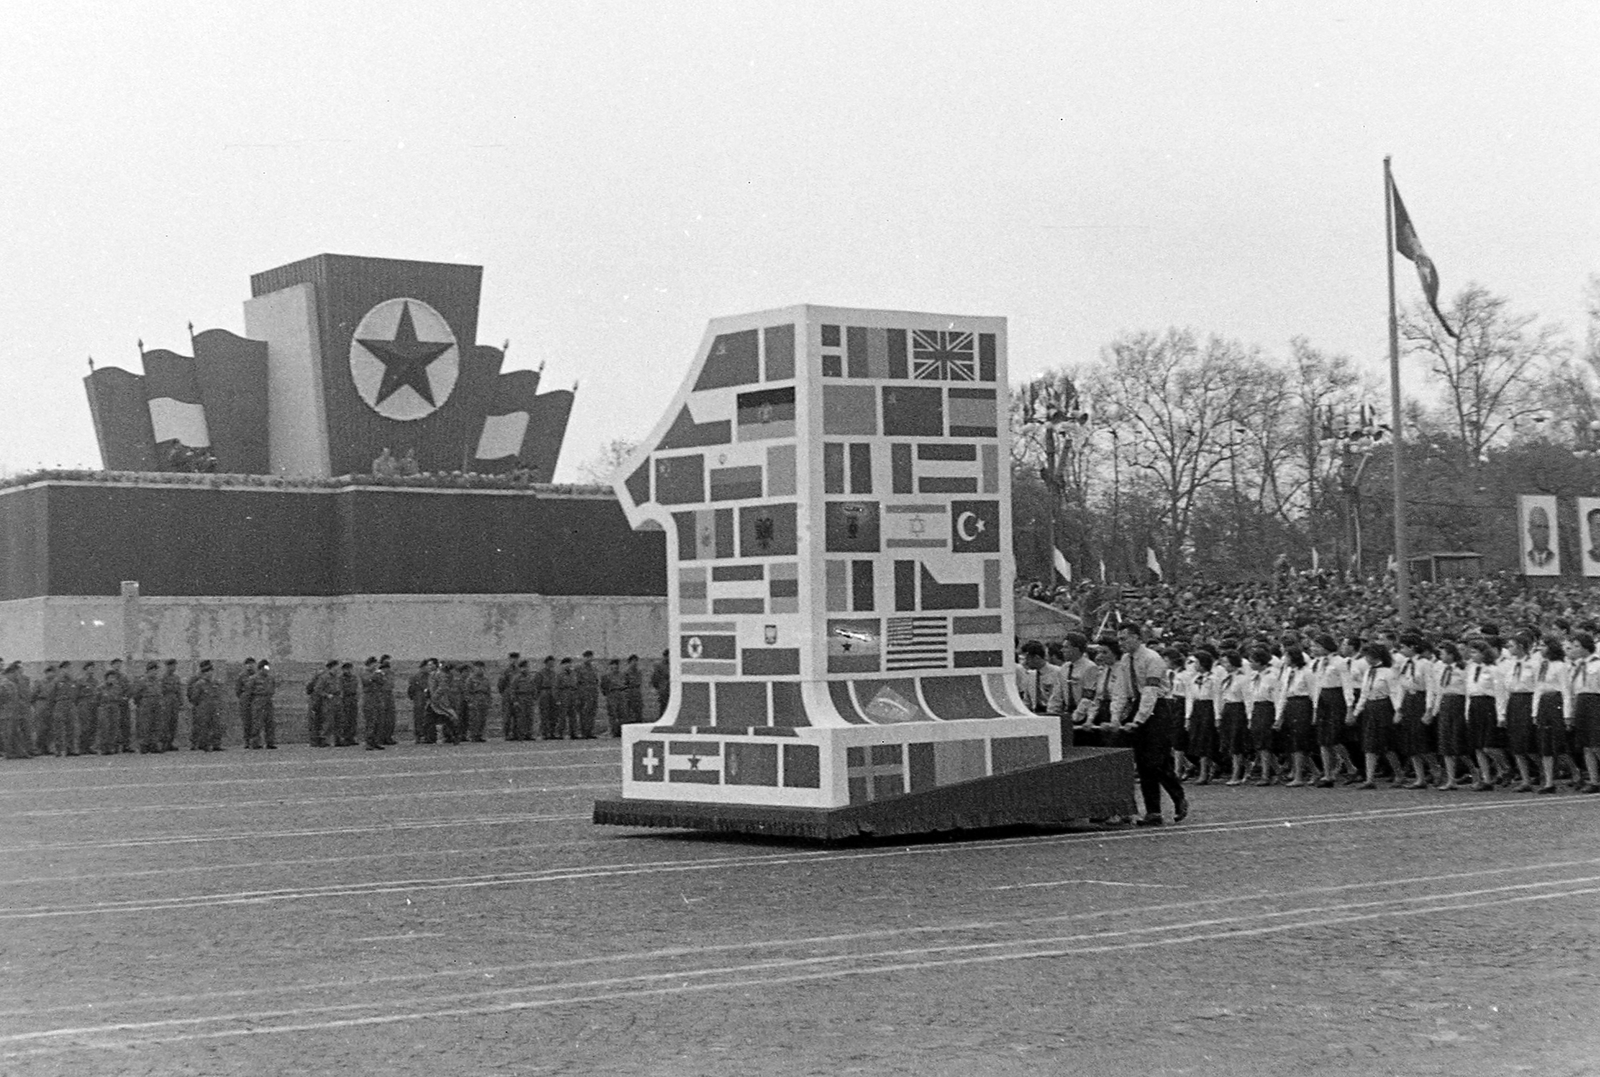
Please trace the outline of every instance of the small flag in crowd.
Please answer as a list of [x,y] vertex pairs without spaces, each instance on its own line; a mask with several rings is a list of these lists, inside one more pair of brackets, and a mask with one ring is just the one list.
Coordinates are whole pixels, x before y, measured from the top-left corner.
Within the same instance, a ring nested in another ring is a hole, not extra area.
[[1071,583],[1073,579],[1072,566],[1058,548],[1053,551],[1055,568],[1065,582]]
[[1147,566],[1152,573],[1159,577],[1164,579],[1164,574],[1153,547],[1147,546]]
[[1438,307],[1439,277],[1435,266],[1424,250],[1397,188],[1391,179],[1390,185],[1393,201],[1396,251],[1416,265],[1420,280],[1429,304],[1447,334],[1454,339],[1458,334],[1451,328]]

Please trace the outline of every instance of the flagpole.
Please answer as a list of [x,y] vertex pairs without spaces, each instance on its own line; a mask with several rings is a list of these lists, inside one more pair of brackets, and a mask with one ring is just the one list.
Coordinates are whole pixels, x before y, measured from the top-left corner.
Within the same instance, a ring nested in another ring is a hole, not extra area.
[[1393,189],[1390,157],[1386,155],[1384,161],[1387,278],[1388,294],[1392,468],[1397,610],[1401,628],[1408,628],[1411,623],[1405,493],[1402,464],[1402,413],[1395,280],[1395,251]]

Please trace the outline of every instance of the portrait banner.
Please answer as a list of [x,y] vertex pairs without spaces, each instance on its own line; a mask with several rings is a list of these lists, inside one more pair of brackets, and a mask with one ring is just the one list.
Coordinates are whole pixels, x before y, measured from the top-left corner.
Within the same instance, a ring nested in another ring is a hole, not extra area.
[[1556,527],[1557,515],[1557,498],[1552,495],[1519,495],[1519,544],[1522,574],[1529,576],[1560,576],[1561,569]]
[[1580,560],[1583,575],[1587,577],[1600,577],[1600,497],[1577,498],[1580,551]]

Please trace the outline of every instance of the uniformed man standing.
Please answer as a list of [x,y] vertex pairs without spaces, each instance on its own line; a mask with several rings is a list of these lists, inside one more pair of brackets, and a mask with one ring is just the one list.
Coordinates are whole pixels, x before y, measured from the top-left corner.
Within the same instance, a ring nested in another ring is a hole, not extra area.
[[126,694],[123,683],[114,669],[107,669],[96,692],[98,738],[98,752],[103,755],[118,754],[122,750],[118,744],[119,724],[124,711]]
[[391,655],[385,654],[379,657],[379,667],[380,681],[379,686],[383,715],[383,734],[379,742],[385,746],[394,746],[397,742],[395,738],[396,722],[396,706],[394,696],[394,680]]
[[626,723],[627,699],[626,683],[619,660],[611,659],[608,664],[608,669],[601,679],[601,689],[604,695],[608,725],[611,736],[620,738],[622,726]]
[[542,667],[535,675],[535,685],[537,692],[541,740],[554,740],[559,736],[559,719],[557,711],[557,702],[556,689],[558,675],[554,656],[546,656]]
[[600,694],[600,674],[593,664],[593,650],[585,650],[581,661],[574,670],[575,690],[574,706],[576,723],[573,733],[575,738],[594,739]]
[[658,698],[658,718],[666,713],[670,699],[671,681],[670,650],[663,650],[661,659],[654,665],[651,675],[650,682]]
[[56,679],[51,696],[51,716],[52,738],[58,756],[75,756],[79,755],[77,720],[80,684],[73,675],[69,663],[63,662],[58,666]]
[[255,674],[247,684],[247,701],[253,733],[261,742],[247,739],[246,746],[252,748],[276,749],[275,702],[277,679],[268,659],[259,661]]
[[48,664],[43,668],[40,678],[32,684],[26,701],[32,716],[32,743],[35,756],[53,754],[52,735],[52,696],[56,674],[56,665]]
[[336,747],[356,746],[358,737],[359,717],[360,682],[355,673],[353,663],[348,661],[341,664],[338,682],[338,712],[339,718],[335,743]]
[[326,662],[323,670],[312,677],[307,683],[306,692],[308,699],[308,738],[311,745],[319,748],[328,746],[328,738],[335,733],[334,701],[337,697],[337,661],[331,660]]
[[361,695],[361,708],[365,750],[382,750],[382,705],[379,687],[378,658],[369,655],[359,676]]
[[540,676],[530,669],[528,659],[520,659],[509,683],[512,729],[508,740],[534,740],[534,724],[539,701]]
[[256,672],[256,661],[251,657],[246,657],[241,668],[232,678],[232,687],[246,747],[253,746],[255,739],[255,732],[252,727],[252,719],[249,706],[249,685]]
[[209,660],[201,660],[196,675],[188,684],[186,694],[192,709],[191,722],[194,737],[200,750],[220,750],[220,746],[214,749],[211,745],[220,740],[220,725],[218,713],[220,689],[213,675],[213,663]]
[[564,738],[577,739],[577,706],[578,684],[571,657],[562,657],[554,683],[554,696],[556,739]]
[[424,659],[408,681],[407,694],[412,707],[414,743],[433,742],[434,732],[428,717],[428,689],[430,674],[429,660]]
[[473,742],[482,743],[485,739],[488,714],[492,705],[493,687],[489,679],[485,663],[481,660],[474,662],[466,677],[464,685],[465,703],[467,715],[467,735]]
[[622,720],[624,724],[643,722],[643,706],[642,699],[643,677],[637,654],[630,654],[623,672],[625,695],[625,708]]
[[98,715],[97,694],[101,679],[93,660],[82,663],[79,684],[77,710],[77,751],[84,755],[93,754],[98,734]]
[[[457,688],[452,679],[452,670],[445,668],[436,660],[431,660],[431,669],[428,682],[428,704],[431,722],[436,726],[442,726],[445,743],[459,744],[460,710]],[[437,741],[437,730],[430,730],[431,735],[430,743]]]
[[122,660],[114,657],[109,664],[108,675],[112,678],[121,694],[121,701],[115,716],[115,752],[133,752],[131,736],[129,707],[130,689],[130,680],[124,672]]
[[161,750],[160,740],[164,733],[159,662],[148,661],[142,676],[133,683],[131,694],[131,700],[135,709],[137,745],[140,754],[155,754]]
[[3,743],[5,758],[14,760],[30,758],[30,747],[26,738],[26,724],[24,718],[27,702],[22,698],[21,671],[20,663],[12,662],[0,676],[0,739]]
[[523,739],[517,735],[514,709],[515,699],[511,691],[511,684],[517,674],[521,661],[519,652],[510,652],[506,663],[497,676],[495,686],[499,697],[503,740],[514,740]]
[[184,696],[183,680],[177,671],[177,660],[169,658],[165,662],[165,667],[160,679],[161,713],[161,734],[159,742],[162,751],[174,751]]

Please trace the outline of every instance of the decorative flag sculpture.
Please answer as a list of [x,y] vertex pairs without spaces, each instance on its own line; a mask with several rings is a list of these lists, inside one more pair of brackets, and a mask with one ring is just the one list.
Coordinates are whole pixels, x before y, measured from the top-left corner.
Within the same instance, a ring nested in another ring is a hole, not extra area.
[[[667,530],[674,690],[659,722],[624,729],[623,799],[596,805],[596,821],[759,830],[782,815],[743,809],[787,810],[787,832],[822,834],[791,814],[868,805],[1049,765],[1063,758],[1059,720],[1030,714],[1015,689],[1004,319],[803,306],[713,321],[683,386],[650,436],[619,472],[615,488],[632,525]],[[1102,804],[1127,799],[1112,780]]]

